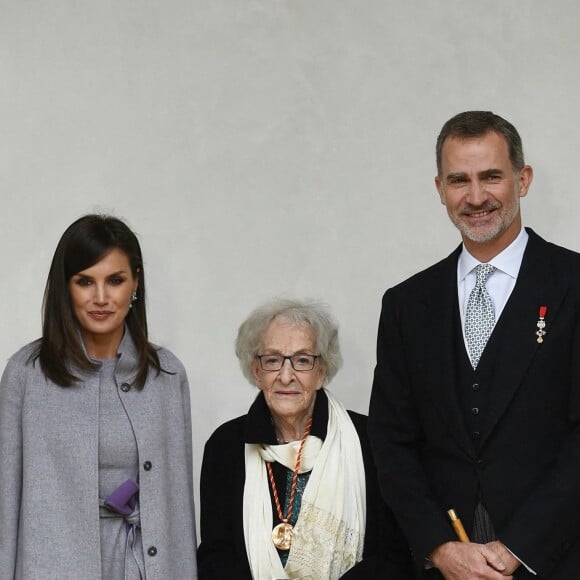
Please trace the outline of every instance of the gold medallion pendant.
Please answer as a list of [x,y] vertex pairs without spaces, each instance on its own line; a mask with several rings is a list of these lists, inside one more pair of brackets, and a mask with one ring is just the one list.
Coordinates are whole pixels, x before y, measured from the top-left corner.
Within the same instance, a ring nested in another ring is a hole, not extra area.
[[280,550],[289,550],[291,546],[292,540],[293,527],[290,523],[282,522],[273,528],[272,533],[272,540],[276,548]]
[[310,431],[312,423],[312,417],[307,422],[305,430],[302,438],[300,444],[295,463],[291,485],[290,497],[286,517],[283,515],[278,494],[272,469],[270,462],[266,462],[267,473],[278,517],[282,522],[273,528],[271,535],[274,546],[280,550],[289,550],[292,543],[293,525],[288,523],[292,516],[296,491],[298,476],[303,448]]

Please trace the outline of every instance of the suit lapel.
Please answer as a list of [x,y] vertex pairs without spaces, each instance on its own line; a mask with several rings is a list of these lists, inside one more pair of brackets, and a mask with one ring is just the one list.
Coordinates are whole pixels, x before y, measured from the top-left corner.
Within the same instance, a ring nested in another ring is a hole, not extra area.
[[548,340],[550,327],[558,311],[566,289],[556,285],[547,250],[548,244],[530,230],[530,236],[515,287],[495,327],[489,342],[490,351],[496,355],[493,360],[485,360],[485,350],[480,364],[494,364],[489,396],[489,406],[485,416],[480,443],[484,445],[522,383],[536,352],[541,346],[537,341],[536,333],[540,306],[547,306],[546,324],[547,338]]
[[461,330],[456,323],[458,319],[457,266],[458,257],[461,250],[461,245],[447,258],[441,262],[429,287],[425,288],[425,292],[422,298],[422,305],[428,312],[420,313],[425,322],[425,330],[422,343],[425,351],[425,370],[428,374],[427,381],[433,390],[432,399],[449,431],[465,452],[471,457],[475,456],[474,445],[467,432],[457,391],[457,371],[456,356],[463,356],[463,352],[456,352],[456,332]]

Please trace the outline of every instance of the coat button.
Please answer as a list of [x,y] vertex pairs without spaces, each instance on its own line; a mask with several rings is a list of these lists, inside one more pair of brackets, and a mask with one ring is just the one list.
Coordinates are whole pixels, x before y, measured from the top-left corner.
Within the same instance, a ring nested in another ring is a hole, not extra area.
[[143,463],[143,467],[145,471],[150,471],[152,468],[152,464],[150,461],[146,461]]
[[130,391],[131,389],[131,385],[128,383],[123,383],[120,388],[121,388],[122,391],[126,393]]
[[472,390],[474,391],[478,391],[480,389],[480,385],[478,383],[474,383],[472,386]]
[[471,409],[471,413],[474,415],[478,415],[479,413],[479,408],[475,407]]
[[157,553],[157,548],[154,546],[150,546],[147,551],[148,555],[152,557],[156,555]]
[[472,438],[475,439],[479,439],[481,434],[480,433],[479,431],[476,431],[472,432]]

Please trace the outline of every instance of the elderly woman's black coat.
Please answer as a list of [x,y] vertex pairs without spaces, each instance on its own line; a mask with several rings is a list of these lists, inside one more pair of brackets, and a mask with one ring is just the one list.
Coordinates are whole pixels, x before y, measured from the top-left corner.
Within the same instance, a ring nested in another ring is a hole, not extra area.
[[[276,443],[274,427],[264,398],[261,392],[247,414],[225,423],[217,429],[206,443],[201,474],[201,544],[198,551],[199,580],[252,580],[245,547],[243,529],[243,493],[245,477],[244,443]],[[411,556],[405,540],[391,512],[381,499],[376,480],[376,474],[366,433],[366,416],[348,411],[360,439],[366,476],[367,520],[363,560],[343,576],[344,580],[365,579],[408,580],[413,577],[413,566]],[[318,392],[315,404],[311,434],[325,439],[328,417],[328,401],[323,389]],[[274,473],[281,504],[285,504],[286,468],[274,463]],[[280,523],[273,505],[274,525]]]

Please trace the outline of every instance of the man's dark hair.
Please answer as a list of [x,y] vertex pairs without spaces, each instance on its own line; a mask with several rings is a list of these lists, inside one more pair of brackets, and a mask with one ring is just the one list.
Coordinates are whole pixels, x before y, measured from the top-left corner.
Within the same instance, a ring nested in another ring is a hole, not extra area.
[[489,111],[467,111],[455,115],[444,124],[437,139],[436,150],[437,171],[440,178],[442,173],[441,160],[443,144],[448,137],[463,139],[481,137],[492,131],[504,137],[508,146],[509,155],[512,166],[515,171],[521,170],[525,164],[522,143],[519,133],[513,125],[501,117]]

